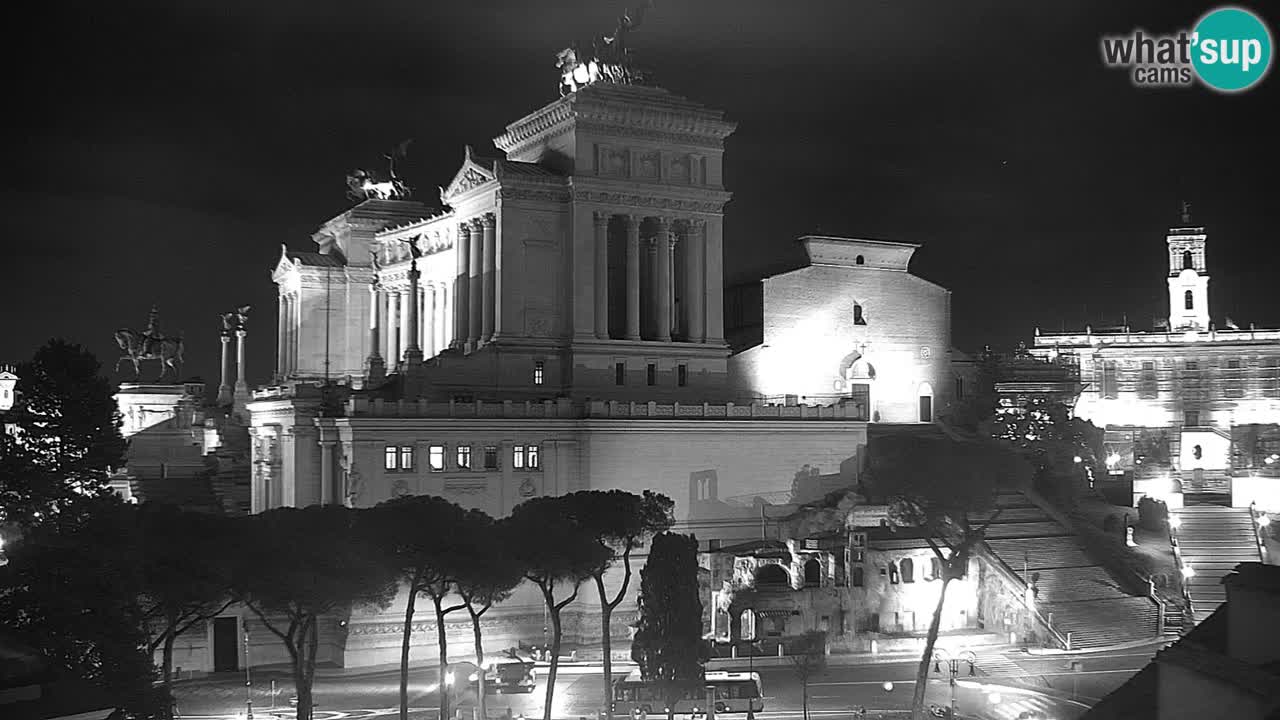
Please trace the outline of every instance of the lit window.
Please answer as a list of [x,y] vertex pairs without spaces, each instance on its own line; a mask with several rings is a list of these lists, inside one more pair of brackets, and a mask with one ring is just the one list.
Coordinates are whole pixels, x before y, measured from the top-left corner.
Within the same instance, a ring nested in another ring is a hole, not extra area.
[[513,449],[513,469],[524,469],[525,453],[525,446],[516,445]]
[[398,451],[396,446],[388,446],[385,448],[384,463],[385,470],[394,470],[398,469]]
[[539,469],[539,447],[536,445],[516,445],[513,449],[513,468],[520,470],[535,470]]
[[460,445],[457,447],[456,458],[456,464],[459,469],[470,469],[472,465],[471,460],[471,446]]
[[618,362],[620,363],[615,363],[615,385],[621,386],[625,384],[625,378],[626,372],[625,363]]
[[539,446],[535,445],[531,445],[526,448],[526,454],[528,469],[532,470],[536,470],[540,468]]
[[414,470],[414,454],[412,446],[400,446],[399,451],[400,461],[399,466],[399,470],[410,471]]
[[647,377],[647,385],[652,386],[656,385],[656,365],[652,363],[648,364],[646,369]]
[[677,376],[678,386],[682,387],[687,385],[687,365],[681,363],[677,368]]
[[1186,310],[1191,310],[1194,308],[1194,304],[1193,295],[1192,291],[1189,290],[1184,293],[1184,304]]
[[441,445],[433,445],[429,447],[429,467],[432,472],[442,472],[445,468],[445,447]]
[[484,449],[484,468],[487,470],[494,470],[498,469],[498,450],[496,446],[486,446]]
[[544,367],[545,369],[544,361],[535,361],[534,366],[533,381],[535,385],[542,385],[544,381]]

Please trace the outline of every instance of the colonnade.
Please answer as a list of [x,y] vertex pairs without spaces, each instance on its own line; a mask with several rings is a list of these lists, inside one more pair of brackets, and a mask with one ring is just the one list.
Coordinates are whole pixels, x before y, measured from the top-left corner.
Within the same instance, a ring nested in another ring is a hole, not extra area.
[[[370,286],[370,336],[372,353],[391,360],[391,367],[402,358],[414,340],[426,359],[433,357],[449,346],[453,336],[453,324],[450,308],[453,303],[453,293],[448,282],[427,280],[417,284],[415,298],[413,286],[384,287],[376,283]],[[416,337],[411,338],[411,322],[416,322],[417,329]]]
[[278,366],[277,371],[280,376],[286,376],[297,371],[298,361],[299,330],[301,326],[301,304],[296,292],[286,292],[279,295],[278,310],[278,331],[277,336],[278,346],[277,350]]

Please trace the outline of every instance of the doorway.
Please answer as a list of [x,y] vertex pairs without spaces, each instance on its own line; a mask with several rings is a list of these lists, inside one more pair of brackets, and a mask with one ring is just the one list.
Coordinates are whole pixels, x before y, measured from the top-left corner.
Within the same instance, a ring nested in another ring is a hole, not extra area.
[[238,670],[238,617],[218,617],[213,620],[213,648],[214,672],[229,672]]

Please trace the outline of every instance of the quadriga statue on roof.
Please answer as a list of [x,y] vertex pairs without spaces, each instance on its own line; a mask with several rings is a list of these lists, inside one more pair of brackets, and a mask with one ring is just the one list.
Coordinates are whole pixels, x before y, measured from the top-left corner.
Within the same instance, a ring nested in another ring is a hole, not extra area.
[[646,11],[654,6],[652,0],[647,0],[644,4],[634,9],[625,10],[611,35],[601,35],[593,39],[589,58],[574,45],[560,51],[557,55],[557,65],[561,76],[560,90],[562,97],[595,82],[609,82],[621,84],[640,83],[644,79],[632,64],[626,36],[641,25]]
[[412,195],[412,189],[399,178],[395,169],[396,162],[405,158],[412,138],[399,144],[391,154],[383,156],[388,162],[388,171],[385,177],[363,169],[354,170],[347,174],[348,198],[359,201],[370,199],[407,199]]

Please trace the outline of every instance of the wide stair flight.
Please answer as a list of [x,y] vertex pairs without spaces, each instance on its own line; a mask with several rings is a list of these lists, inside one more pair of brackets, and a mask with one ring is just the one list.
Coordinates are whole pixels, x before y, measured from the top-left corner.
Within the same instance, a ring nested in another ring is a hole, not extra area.
[[[1184,584],[1191,602],[1195,623],[1199,623],[1215,611],[1226,599],[1224,586],[1220,582],[1241,562],[1262,562],[1255,532],[1252,511],[1248,508],[1234,508],[1215,505],[1193,505],[1174,511],[1171,516],[1172,533],[1179,550],[1184,570]],[[1191,569],[1190,577],[1185,576],[1188,565]]]

